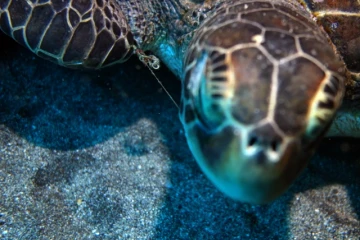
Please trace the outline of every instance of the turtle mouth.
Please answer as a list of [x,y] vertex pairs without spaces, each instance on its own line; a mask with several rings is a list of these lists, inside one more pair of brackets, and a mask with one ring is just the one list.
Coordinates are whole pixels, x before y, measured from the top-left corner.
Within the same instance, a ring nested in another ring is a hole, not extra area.
[[233,199],[249,203],[262,204],[270,202],[286,191],[291,184],[301,171],[306,165],[313,152],[304,151],[299,138],[293,138],[278,140],[278,135],[260,135],[266,127],[255,129],[249,133],[244,133],[244,130],[230,125],[222,128],[221,130],[210,132],[199,123],[187,129],[188,139],[189,146],[202,170],[218,189]]

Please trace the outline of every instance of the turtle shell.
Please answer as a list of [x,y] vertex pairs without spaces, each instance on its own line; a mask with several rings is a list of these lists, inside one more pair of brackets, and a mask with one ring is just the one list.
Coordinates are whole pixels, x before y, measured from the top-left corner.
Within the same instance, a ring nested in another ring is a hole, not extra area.
[[339,53],[342,57],[354,80],[360,80],[360,2],[352,0],[309,0],[301,0],[301,1],[315,17],[319,25],[323,26],[324,29],[336,47]]

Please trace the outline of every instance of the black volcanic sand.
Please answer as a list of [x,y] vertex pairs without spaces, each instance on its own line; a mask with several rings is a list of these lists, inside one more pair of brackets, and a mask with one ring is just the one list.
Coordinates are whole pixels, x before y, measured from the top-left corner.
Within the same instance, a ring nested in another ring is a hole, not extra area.
[[[0,35],[0,145],[0,239],[360,239],[360,142],[352,139],[326,139],[312,162],[287,193],[270,205],[260,206],[238,203],[227,198],[212,185],[201,172],[188,149],[176,108],[147,69],[134,58],[128,63],[97,71],[69,70],[38,58],[3,35]],[[180,83],[164,67],[156,73],[178,102],[180,94]]]

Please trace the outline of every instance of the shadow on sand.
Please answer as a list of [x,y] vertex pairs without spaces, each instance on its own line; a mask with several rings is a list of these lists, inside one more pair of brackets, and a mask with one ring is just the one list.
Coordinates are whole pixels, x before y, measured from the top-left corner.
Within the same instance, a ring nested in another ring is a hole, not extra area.
[[[356,200],[360,198],[360,143],[352,140],[326,140],[314,160],[288,192],[272,204],[263,206],[255,206],[235,202],[225,197],[212,186],[200,171],[188,150],[175,107],[146,68],[134,59],[124,65],[116,66],[100,71],[78,71],[62,68],[35,57],[12,41],[0,34],[5,47],[1,50],[0,89],[0,121],[21,137],[34,144],[43,148],[68,151],[90,147],[107,140],[142,118],[148,118],[155,122],[168,148],[171,161],[169,180],[171,184],[161,208],[161,213],[154,224],[156,232],[152,239],[180,238],[178,239],[292,239],[289,218],[295,219],[298,209],[294,212],[290,212],[296,204],[294,196],[301,192],[311,201],[329,210],[329,214],[340,224],[352,224],[348,219],[337,214],[331,204],[338,205],[335,191],[326,196],[327,202],[320,202],[325,198],[315,193],[317,189],[334,183],[346,186],[353,207],[358,219],[360,215],[360,202]],[[180,98],[180,83],[165,69],[157,73],[175,99]],[[142,155],[142,143],[130,142],[128,147]]]

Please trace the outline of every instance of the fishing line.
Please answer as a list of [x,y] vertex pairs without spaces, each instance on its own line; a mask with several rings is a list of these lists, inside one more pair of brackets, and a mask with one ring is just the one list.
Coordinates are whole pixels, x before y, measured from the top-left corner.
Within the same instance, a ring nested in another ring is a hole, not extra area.
[[133,46],[138,57],[140,61],[144,63],[144,64],[150,71],[160,85],[178,109],[180,108],[171,95],[166,89],[162,83],[159,79],[155,74],[153,70],[154,69],[156,70],[160,68],[160,61],[156,56],[152,55],[147,55],[140,49],[136,48],[136,46]]

